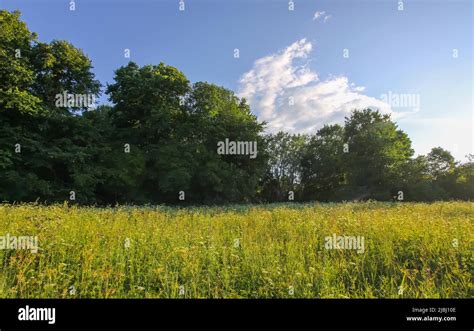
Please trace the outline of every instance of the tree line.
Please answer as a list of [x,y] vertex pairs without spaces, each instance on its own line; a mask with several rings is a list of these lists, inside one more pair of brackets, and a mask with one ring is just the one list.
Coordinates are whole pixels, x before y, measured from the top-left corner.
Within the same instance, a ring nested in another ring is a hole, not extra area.
[[[132,61],[116,70],[113,83],[103,86],[95,78],[91,61],[82,51],[65,41],[40,42],[21,19],[19,12],[0,11],[0,201],[29,201],[54,202],[70,200],[85,204],[145,203],[207,203],[298,201],[385,200],[426,201],[453,199],[474,199],[474,160],[471,154],[467,163],[457,163],[449,152],[439,147],[433,149],[428,155],[415,157],[409,137],[386,115],[370,109],[354,110],[346,119],[344,125],[327,125],[313,134],[306,135],[285,133],[265,134],[265,123],[259,122],[246,101],[227,89],[205,82],[191,83],[180,70],[165,64],[139,66]],[[257,147],[256,157],[235,153],[217,153],[218,145],[226,141],[245,142]],[[98,97],[104,91],[111,104],[93,107],[77,100],[77,96]]]

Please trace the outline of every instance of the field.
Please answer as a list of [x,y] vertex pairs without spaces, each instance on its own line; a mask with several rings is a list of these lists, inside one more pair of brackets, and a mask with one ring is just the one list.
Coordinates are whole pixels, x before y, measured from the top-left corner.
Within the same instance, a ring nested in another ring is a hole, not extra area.
[[[0,205],[0,236],[37,236],[39,247],[37,254],[28,249],[0,249],[0,298],[289,298],[474,298],[473,269],[474,207],[470,202],[419,203],[362,203],[244,206],[198,208],[132,207],[98,208],[61,205],[45,206],[32,204]],[[351,249],[327,249],[325,238],[333,235],[364,237],[364,252]]]

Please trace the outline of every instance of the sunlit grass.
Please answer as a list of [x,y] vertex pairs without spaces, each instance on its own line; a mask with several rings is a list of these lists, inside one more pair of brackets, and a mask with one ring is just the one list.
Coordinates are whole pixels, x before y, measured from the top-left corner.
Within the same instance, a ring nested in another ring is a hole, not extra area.
[[[13,205],[0,205],[0,235],[38,236],[40,251],[35,254],[27,250],[0,250],[0,297],[45,298],[83,297],[102,298],[372,298],[388,298],[411,297],[416,298],[473,297],[473,233],[474,210],[472,202],[449,202],[429,204],[413,203],[370,203],[327,204],[250,206],[222,208],[189,208],[183,209],[144,207],[91,208],[61,205],[45,206],[29,204]],[[359,254],[353,250],[327,250],[324,246],[324,238],[333,234],[342,235],[365,236],[365,253]]]

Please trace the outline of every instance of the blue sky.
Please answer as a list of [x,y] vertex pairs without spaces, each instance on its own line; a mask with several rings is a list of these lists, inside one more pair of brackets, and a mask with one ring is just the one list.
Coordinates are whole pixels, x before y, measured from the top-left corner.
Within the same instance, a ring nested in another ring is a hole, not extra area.
[[[449,150],[460,160],[473,151],[473,5],[471,0],[403,0],[403,11],[398,10],[398,0],[294,0],[294,11],[289,10],[288,0],[184,0],[185,10],[179,11],[179,0],[75,0],[76,11],[69,11],[69,0],[0,0],[0,8],[19,9],[30,29],[38,33],[40,40],[64,39],[81,49],[91,58],[97,78],[104,84],[112,81],[114,70],[132,60],[141,65],[164,63],[178,67],[192,82],[206,81],[227,87],[248,99],[254,113],[269,123],[268,131],[314,132],[325,123],[341,123],[353,107],[373,106],[391,114],[401,128],[409,134],[417,154],[426,154],[433,146],[441,146]],[[393,100],[387,102],[382,98],[390,92],[393,96],[419,97],[419,107],[412,103],[400,108]],[[131,49],[131,59],[124,58],[124,49]],[[234,49],[239,49],[239,58],[234,58]],[[348,50],[349,57],[343,57],[344,48]],[[459,56],[453,58],[455,48]]]

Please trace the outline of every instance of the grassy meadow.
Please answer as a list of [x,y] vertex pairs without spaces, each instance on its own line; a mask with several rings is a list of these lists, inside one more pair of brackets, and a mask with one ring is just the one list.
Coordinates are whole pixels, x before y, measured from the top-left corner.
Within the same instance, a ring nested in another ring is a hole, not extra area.
[[[8,205],[0,203],[0,236],[38,236],[39,251],[34,253],[26,249],[0,249],[0,298],[408,298],[474,298],[473,275],[474,206],[470,202],[414,203],[386,203],[368,202],[362,203],[241,206],[199,208],[135,207],[96,208],[61,205],[46,206],[31,204]],[[350,249],[325,249],[325,237],[334,235],[364,236],[365,250],[362,254]]]

